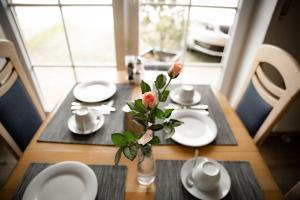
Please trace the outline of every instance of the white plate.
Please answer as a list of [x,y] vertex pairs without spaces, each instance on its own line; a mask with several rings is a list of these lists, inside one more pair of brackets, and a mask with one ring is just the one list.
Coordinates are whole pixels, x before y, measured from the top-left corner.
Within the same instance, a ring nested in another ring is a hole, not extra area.
[[189,106],[194,105],[200,102],[201,100],[201,96],[195,89],[193,99],[192,101],[187,103],[188,102],[183,102],[180,97],[180,92],[181,88],[180,87],[175,89],[174,89],[170,92],[170,96],[171,100],[178,104],[186,106]]
[[[206,192],[199,190],[196,186],[190,187],[188,187],[186,182],[186,178],[193,168],[195,158],[192,159],[185,162],[181,169],[181,181],[187,191],[195,197],[201,199],[210,200],[214,200],[221,199],[227,195],[229,191],[231,186],[231,182],[230,177],[226,169],[221,164],[214,160],[207,158],[209,160],[217,164],[220,170],[220,180],[218,188],[215,190],[210,192]],[[198,162],[205,158],[203,157],[198,157]]]
[[99,115],[97,111],[90,109],[90,110],[92,114],[94,119],[95,119],[94,125],[95,126],[90,129],[83,132],[77,128],[75,117],[75,115],[73,115],[69,118],[68,123],[68,127],[70,131],[76,134],[85,135],[87,135],[95,132],[100,129],[103,125],[105,120],[104,116],[101,114]]
[[98,185],[96,176],[92,169],[91,169],[86,165],[82,163],[73,161],[67,161],[65,162],[58,163],[47,168],[41,172],[31,181],[26,190],[23,196],[23,200],[72,200],[76,199],[85,200],[94,200],[96,196],[98,188]]
[[116,90],[116,85],[112,83],[104,81],[90,81],[92,82],[87,82],[81,83],[77,85],[76,86],[73,91],[73,94],[75,98],[83,102],[86,102],[91,103],[103,101],[111,97],[115,94]]
[[215,123],[210,117],[203,115],[197,111],[186,109],[182,110],[178,110],[174,111],[171,118],[177,119],[184,122],[181,126],[175,127],[175,132],[173,136],[172,137],[173,140],[183,145],[194,147],[197,147],[206,145],[210,143],[216,138],[217,134],[217,128]]

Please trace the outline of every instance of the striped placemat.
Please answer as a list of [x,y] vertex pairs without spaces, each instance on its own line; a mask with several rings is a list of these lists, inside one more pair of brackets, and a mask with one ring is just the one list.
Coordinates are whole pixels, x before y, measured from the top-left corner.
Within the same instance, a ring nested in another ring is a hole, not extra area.
[[[127,170],[127,166],[120,166],[114,167],[116,166],[102,165],[88,165],[94,171],[98,181],[98,191],[97,195],[96,200],[117,200],[124,199],[125,193],[125,183]],[[51,164],[39,163],[32,163],[27,170],[22,180],[16,189],[12,199],[17,200],[21,200],[26,189],[31,180],[43,170],[47,168]]]
[[[255,200],[260,200],[264,199],[262,191],[257,182],[254,174],[249,163],[245,161],[219,161],[227,170],[231,179],[231,185],[230,192],[222,199],[239,200]],[[197,199],[190,194],[184,187],[181,182],[180,174],[181,168],[185,161],[179,160],[156,160],[157,173],[155,182],[156,184],[156,188],[155,199],[158,200],[172,199],[173,200],[192,200]]]
[[122,108],[131,97],[133,86],[128,84],[118,84],[116,94],[112,98],[107,101],[114,100],[114,106],[117,110],[108,115],[105,115],[105,123],[101,129],[92,134],[88,135],[81,135],[73,134],[68,128],[67,124],[68,120],[72,114],[70,109],[71,105],[71,102],[76,101],[74,96],[72,90],[70,92],[43,132],[38,140],[40,142],[51,142],[62,143],[85,144],[110,145],[112,145],[111,138],[111,134],[116,132],[120,132],[124,130],[125,124],[125,114],[122,110]]

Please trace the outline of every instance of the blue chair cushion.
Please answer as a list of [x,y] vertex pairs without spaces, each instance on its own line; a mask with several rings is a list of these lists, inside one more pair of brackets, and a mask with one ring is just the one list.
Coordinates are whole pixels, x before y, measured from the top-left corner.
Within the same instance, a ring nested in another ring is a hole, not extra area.
[[248,87],[237,108],[236,111],[242,121],[252,137],[254,137],[256,133],[272,109],[272,106],[270,105],[265,101],[264,101],[255,88],[252,82],[253,81],[251,81]]
[[40,125],[42,120],[35,107],[32,101],[24,87],[21,81],[18,78],[13,85],[0,99],[0,120],[3,125],[10,134],[22,151],[24,151],[34,134]]

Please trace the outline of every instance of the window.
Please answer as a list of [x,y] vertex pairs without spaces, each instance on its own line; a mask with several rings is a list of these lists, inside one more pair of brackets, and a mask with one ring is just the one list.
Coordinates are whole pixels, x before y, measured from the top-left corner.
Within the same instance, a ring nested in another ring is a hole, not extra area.
[[238,0],[150,0],[142,0],[140,10],[140,48],[141,54],[144,54],[147,62],[153,64],[158,61],[158,66],[164,62],[172,61],[180,59],[184,60],[185,64],[192,65],[202,63],[220,63],[223,55],[224,48],[229,38],[229,30],[233,23],[238,4]]
[[[7,0],[13,15],[31,64],[31,68],[43,97],[46,110],[50,110],[64,94],[68,92],[76,82],[86,81],[98,79],[107,80],[117,80],[116,74],[117,66],[121,69],[120,63],[125,55],[137,52],[145,57],[145,65],[151,69],[166,69],[171,61],[182,60],[188,66],[199,68],[199,66],[217,66],[218,72],[210,68],[202,72],[208,74],[203,80],[207,81],[214,74],[218,77],[221,72],[221,65],[224,49],[230,37],[230,29],[233,23],[238,5],[238,0],[150,0],[128,1],[102,0]],[[189,77],[182,77],[182,81],[189,81]],[[195,69],[190,68],[191,73],[195,74]]]
[[[90,76],[95,74],[92,69],[98,67],[111,68],[113,71],[116,65],[115,58],[115,49],[113,12],[111,0],[16,0],[12,0],[9,4],[14,16],[25,46],[32,66],[32,70],[38,82],[48,110],[52,108],[61,96],[67,92],[77,82],[81,80],[90,80]],[[83,68],[89,68],[88,73],[82,73]]]

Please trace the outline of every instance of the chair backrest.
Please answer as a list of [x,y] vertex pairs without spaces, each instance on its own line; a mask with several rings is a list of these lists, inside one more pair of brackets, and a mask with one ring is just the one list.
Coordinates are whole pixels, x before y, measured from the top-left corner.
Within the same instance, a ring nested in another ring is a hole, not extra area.
[[16,157],[20,156],[21,152],[25,149],[34,134],[40,125],[45,116],[42,106],[25,72],[20,63],[15,49],[12,43],[7,40],[0,40],[0,55],[2,66],[0,66],[0,134],[4,140]]
[[[291,104],[299,93],[300,87],[300,72],[299,65],[295,59],[290,54],[275,46],[269,45],[262,45],[257,51],[255,57],[249,76],[242,90],[239,103],[236,110],[237,113],[252,136],[254,136],[254,141],[257,143],[262,143],[264,139],[268,136],[271,130]],[[277,85],[267,76],[262,68],[263,63],[269,64],[277,70],[281,76],[284,85],[283,89]]]

